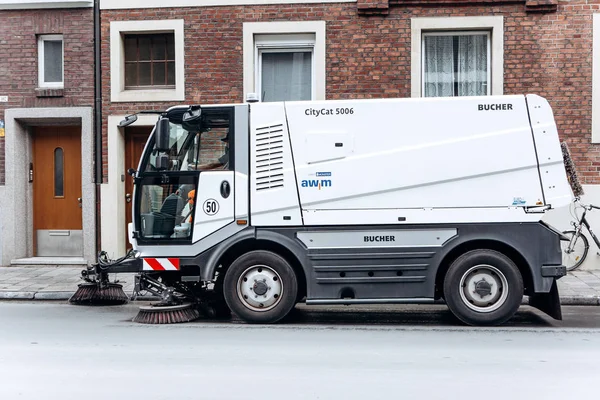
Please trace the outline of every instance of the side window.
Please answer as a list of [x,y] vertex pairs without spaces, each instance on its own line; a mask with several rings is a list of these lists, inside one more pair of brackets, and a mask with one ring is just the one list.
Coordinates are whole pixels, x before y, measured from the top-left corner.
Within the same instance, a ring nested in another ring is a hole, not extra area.
[[233,117],[231,108],[206,110],[204,120],[204,127],[202,131],[195,136],[193,143],[189,148],[187,156],[184,161],[184,169],[189,170],[209,171],[216,170],[233,170],[233,145],[232,141],[233,137],[232,129],[230,125]]
[[215,128],[203,133],[201,137],[202,146],[200,150],[200,170],[230,170],[229,135],[229,128]]

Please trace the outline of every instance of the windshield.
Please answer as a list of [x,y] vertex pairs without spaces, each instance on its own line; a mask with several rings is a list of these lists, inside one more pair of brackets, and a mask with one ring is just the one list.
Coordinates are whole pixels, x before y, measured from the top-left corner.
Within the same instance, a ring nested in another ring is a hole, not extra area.
[[[200,131],[194,132],[185,130],[180,123],[169,122],[169,150],[167,154],[169,158],[167,171],[189,171],[200,170],[229,169],[229,148],[230,112],[208,112]],[[152,150],[145,160],[140,172],[150,172],[157,171],[158,158],[160,154],[156,150],[154,143],[152,141]]]

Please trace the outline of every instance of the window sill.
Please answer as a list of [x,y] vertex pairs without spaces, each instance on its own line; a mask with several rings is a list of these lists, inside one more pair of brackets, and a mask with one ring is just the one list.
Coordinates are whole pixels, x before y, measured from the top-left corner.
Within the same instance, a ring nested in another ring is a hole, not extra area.
[[132,102],[141,101],[145,102],[152,101],[184,101],[185,99],[184,91],[180,87],[175,89],[145,89],[125,90],[115,93],[111,97],[111,102]]
[[64,89],[62,88],[37,88],[35,89],[36,97],[63,97],[64,95]]

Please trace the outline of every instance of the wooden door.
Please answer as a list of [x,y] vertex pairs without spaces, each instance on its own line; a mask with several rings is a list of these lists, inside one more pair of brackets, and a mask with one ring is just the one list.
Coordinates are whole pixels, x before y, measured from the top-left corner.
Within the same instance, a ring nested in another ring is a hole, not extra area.
[[[127,127],[125,134],[125,172],[130,168],[137,170],[140,158],[141,157],[147,140],[152,130],[152,127]],[[126,249],[131,248],[127,235],[127,227],[128,223],[132,222],[132,213],[133,189],[133,177],[126,174],[125,189],[126,219],[125,223],[126,241]]]
[[39,256],[83,256],[82,214],[81,155],[81,128],[77,126],[53,126],[51,127],[34,127],[33,132],[33,199],[34,255]]

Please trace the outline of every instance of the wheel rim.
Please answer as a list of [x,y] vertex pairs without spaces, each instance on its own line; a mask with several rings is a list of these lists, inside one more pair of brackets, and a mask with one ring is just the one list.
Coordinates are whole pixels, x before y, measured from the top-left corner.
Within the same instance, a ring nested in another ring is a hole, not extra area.
[[506,302],[508,295],[508,281],[504,274],[497,268],[486,264],[483,264],[472,267],[461,276],[459,287],[460,295],[463,302],[468,308],[477,312],[487,313],[492,312],[498,309]]
[[275,270],[268,266],[264,265],[256,265],[248,268],[240,275],[237,284],[237,293],[240,300],[246,307],[254,311],[265,312],[277,306],[281,300],[283,291],[283,284],[280,276]]
[[563,256],[563,264],[568,268],[566,269],[571,269],[579,265],[581,262],[586,249],[586,244],[580,235],[577,239],[573,245],[572,249],[568,249],[573,239],[574,233],[570,232],[572,233],[565,234],[570,237],[569,241],[561,241],[561,245]]

